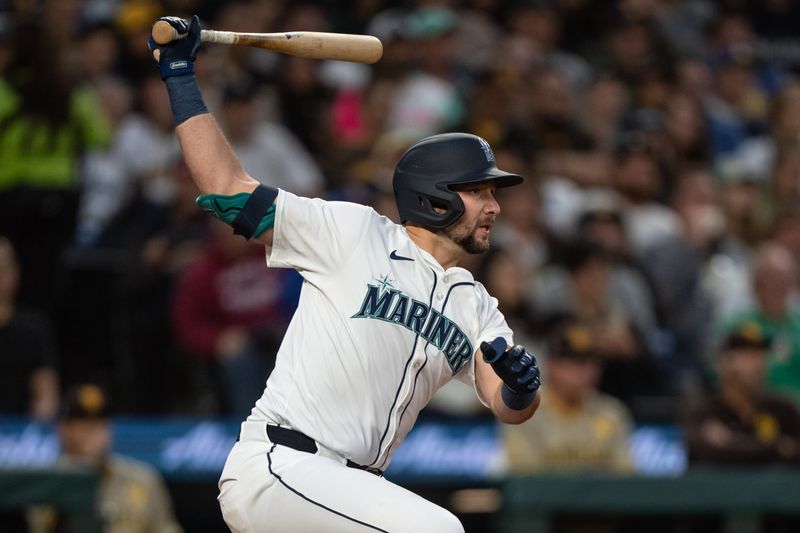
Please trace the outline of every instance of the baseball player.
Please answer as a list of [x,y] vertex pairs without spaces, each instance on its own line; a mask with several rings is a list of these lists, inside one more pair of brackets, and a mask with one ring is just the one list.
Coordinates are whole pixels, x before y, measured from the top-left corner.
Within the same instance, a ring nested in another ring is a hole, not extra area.
[[533,356],[517,345],[493,297],[457,263],[462,256],[486,252],[493,223],[500,210],[494,196],[496,188],[519,184],[523,178],[497,169],[490,146],[479,137],[460,133],[432,136],[412,146],[399,161],[393,180],[402,226],[361,205],[304,198],[260,184],[244,171],[206,108],[193,73],[193,61],[199,45],[199,22],[195,16],[189,24],[177,18],[164,18],[185,38],[166,46],[150,45],[168,89],[178,137],[187,163],[202,194],[196,201],[213,215],[230,224],[235,233],[265,244],[268,267],[295,268],[304,278],[299,305],[279,349],[276,366],[228,458],[219,483],[222,514],[229,527],[235,532],[343,532],[348,531],[417,532],[464,532],[453,514],[384,479],[382,474],[420,412],[438,389],[454,377],[474,387],[481,401],[504,423],[519,423],[531,417],[538,406],[539,371]]

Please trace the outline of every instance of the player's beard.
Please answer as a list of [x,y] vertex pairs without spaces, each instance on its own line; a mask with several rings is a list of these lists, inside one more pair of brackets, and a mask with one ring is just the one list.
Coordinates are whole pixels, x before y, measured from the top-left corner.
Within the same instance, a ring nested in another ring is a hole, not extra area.
[[445,234],[466,252],[472,255],[482,254],[488,251],[490,247],[490,243],[488,235],[485,239],[479,239],[475,234],[480,230],[482,225],[489,223],[493,224],[493,220],[478,220],[471,228],[467,228],[458,223],[446,229]]
[[470,234],[459,240],[455,241],[458,245],[468,253],[473,255],[482,254],[489,250],[490,245],[488,238],[484,241],[479,241],[474,234]]

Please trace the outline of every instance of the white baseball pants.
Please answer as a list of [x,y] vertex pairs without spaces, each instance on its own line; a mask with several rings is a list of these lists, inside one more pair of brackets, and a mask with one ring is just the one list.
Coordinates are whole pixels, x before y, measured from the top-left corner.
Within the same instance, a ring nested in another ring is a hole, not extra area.
[[385,479],[365,471],[345,466],[346,459],[318,444],[316,455],[269,442],[266,431],[266,422],[243,422],[240,438],[229,455],[219,482],[219,500],[224,520],[234,533],[318,533],[323,532],[464,533],[463,527],[452,513]]

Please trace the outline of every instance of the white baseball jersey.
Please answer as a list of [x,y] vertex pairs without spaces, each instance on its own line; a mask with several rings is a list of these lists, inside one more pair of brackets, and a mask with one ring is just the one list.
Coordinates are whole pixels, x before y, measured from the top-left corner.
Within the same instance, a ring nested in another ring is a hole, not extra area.
[[410,431],[419,413],[439,388],[454,377],[474,386],[474,354],[481,341],[502,337],[513,345],[512,333],[497,307],[497,303],[466,269],[455,267],[445,269],[429,254],[415,245],[404,228],[363,205],[302,198],[282,190],[278,194],[272,249],[268,251],[268,266],[295,268],[304,278],[299,304],[280,348],[274,370],[248,421],[269,421],[298,430],[324,446],[362,465],[385,469],[395,449]]

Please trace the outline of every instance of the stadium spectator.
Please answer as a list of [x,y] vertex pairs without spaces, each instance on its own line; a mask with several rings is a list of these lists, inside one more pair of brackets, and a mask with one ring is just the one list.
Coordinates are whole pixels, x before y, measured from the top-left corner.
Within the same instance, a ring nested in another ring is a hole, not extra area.
[[[202,255],[211,231],[208,217],[194,204],[198,193],[184,162],[180,158],[170,172],[176,191],[170,204],[156,206],[139,203],[131,211],[138,213],[147,208],[151,213],[151,224],[141,224],[138,228],[130,227],[123,231],[131,234],[132,248],[136,253],[119,279],[120,291],[118,300],[122,302],[119,322],[125,326],[119,334],[123,341],[118,344],[122,357],[126,359],[126,389],[137,412],[163,414],[177,411],[197,415],[215,412],[214,395],[206,393],[191,370],[196,364],[177,349],[177,342],[170,326],[170,308],[175,286],[185,269]],[[134,226],[145,218],[129,215],[127,224]],[[121,406],[119,385],[116,405]]]
[[753,262],[752,287],[755,298],[755,306],[736,314],[730,321],[734,323],[748,320],[758,324],[772,341],[771,348],[766,359],[766,388],[772,392],[788,394],[794,398],[800,407],[800,312],[791,306],[793,297],[796,293],[798,277],[797,265],[792,255],[786,250],[777,244],[768,243],[761,246]]
[[647,349],[642,332],[637,326],[639,317],[633,315],[635,309],[625,303],[625,293],[613,283],[611,258],[600,244],[584,239],[579,239],[566,246],[563,255],[563,266],[551,266],[539,274],[533,286],[531,297],[532,312],[551,324],[565,316],[574,316],[592,331],[592,346],[597,356],[604,360],[604,370],[599,388],[633,407],[640,396],[659,393],[662,386],[657,368]]
[[670,96],[665,105],[664,118],[664,144],[660,154],[668,169],[673,175],[688,166],[709,164],[710,160],[709,140],[701,103],[687,95],[676,93]]
[[684,432],[690,466],[731,466],[800,465],[800,409],[788,399],[765,392],[766,356],[772,342],[762,327],[756,321],[743,321],[733,326],[725,338],[718,352],[716,363],[719,379],[718,389],[688,409],[684,423]]
[[672,371],[673,388],[687,394],[697,394],[704,386],[708,374],[707,363],[715,320],[748,306],[750,302],[749,280],[749,249],[730,233],[725,214],[721,206],[719,186],[710,173],[702,167],[688,167],[678,175],[672,197],[671,206],[679,221],[678,232],[661,241],[658,246],[649,246],[640,257],[640,263],[652,287],[660,326],[670,334],[671,357],[667,366]]
[[649,343],[655,333],[656,322],[652,294],[639,268],[638,259],[633,257],[625,229],[625,221],[617,197],[609,191],[598,190],[586,195],[584,204],[576,225],[576,235],[599,245],[606,253],[610,261],[610,273],[612,292],[616,294],[645,342]]
[[665,102],[668,92],[666,71],[665,66],[671,63],[670,50],[662,43],[662,39],[652,22],[643,18],[639,19],[629,16],[621,10],[610,16],[610,20],[602,26],[605,34],[602,49],[605,56],[598,59],[598,63],[618,76],[626,85],[636,106],[643,108],[661,108]]
[[[98,469],[100,473],[99,487],[97,497],[97,509],[104,526],[103,531],[110,533],[178,533],[182,531],[173,514],[170,498],[163,481],[158,473],[149,465],[112,453],[112,432],[108,399],[104,391],[95,384],[83,383],[69,389],[63,401],[57,429],[61,448],[60,465],[81,466]],[[42,506],[33,508],[29,513],[30,533],[55,533],[64,529],[64,519],[57,509]]]
[[571,86],[575,88],[582,88],[588,81],[590,74],[590,70],[585,60],[578,55],[562,49],[558,47],[561,37],[561,21],[555,3],[549,2],[528,1],[512,3],[507,10],[507,23],[513,37],[521,40],[523,45],[531,51],[531,61],[526,64],[519,65],[520,69],[528,72],[538,66],[547,65],[553,67],[566,77]]
[[749,271],[749,249],[730,231],[730,225],[722,206],[720,188],[718,184],[710,173],[702,168],[688,168],[679,175],[671,204],[681,221],[681,236],[692,248],[701,262],[701,283],[712,299],[714,317],[725,316],[747,305],[750,300],[748,285]]
[[[215,28],[225,28],[232,31],[256,33],[278,31],[276,24],[279,18],[283,17],[287,6],[285,2],[250,2],[193,2],[194,6],[184,6],[185,11],[184,16],[197,12],[203,20],[208,20],[210,25]],[[280,56],[273,54],[262,54],[259,50],[245,47],[208,47],[205,58],[197,58],[201,61],[208,60],[200,68],[199,78],[207,78],[210,92],[218,92],[231,80],[236,80],[243,76],[253,76],[261,80],[274,75]],[[318,22],[307,20],[301,21],[314,31],[325,31],[317,27]],[[208,12],[205,17],[200,10]]]
[[779,211],[773,221],[771,234],[772,236],[771,240],[783,247],[792,254],[796,264],[800,264],[800,204],[796,204]]
[[48,320],[35,310],[16,306],[16,294],[20,280],[20,270],[12,245],[8,239],[0,237],[0,414],[27,416],[40,421],[49,421],[55,416],[58,406],[58,375],[56,367],[56,352],[54,335]]
[[[160,2],[149,0],[128,0],[117,3],[109,12],[109,18],[115,23],[121,42],[121,59],[119,67],[125,77],[133,81],[137,81],[151,72],[150,56],[146,47],[142,47],[141,43],[146,41],[150,33],[153,20],[164,14],[163,8]],[[180,9],[179,5],[175,3],[174,8]],[[96,2],[90,2],[89,5],[96,5]]]
[[632,252],[638,255],[645,253],[649,249],[657,246],[664,240],[680,234],[680,223],[675,213],[662,203],[669,186],[663,169],[653,150],[636,138],[624,142],[615,153],[614,188],[621,198],[628,237]]
[[602,371],[602,361],[596,352],[591,329],[573,320],[568,320],[558,327],[548,341],[542,366],[545,371],[545,385],[542,389],[542,401],[536,418],[518,426],[503,426],[504,439],[509,461],[509,470],[516,474],[532,473],[545,471],[598,472],[631,472],[632,461],[629,451],[629,440],[632,429],[631,414],[621,402],[597,390]]
[[124,208],[129,205],[134,194],[135,185],[120,152],[120,132],[123,125],[128,123],[128,118],[133,106],[134,97],[132,88],[124,80],[114,77],[108,77],[98,81],[94,87],[100,105],[111,124],[113,139],[111,145],[106,149],[96,149],[88,152],[82,166],[82,187],[74,239],[76,245],[80,247],[95,247],[103,240],[113,240],[113,236],[105,234],[109,227]]
[[789,146],[796,144],[800,130],[800,84],[796,81],[792,81],[785,86],[776,96],[773,102],[770,112],[770,135],[768,138],[774,146],[778,147]]
[[582,94],[579,102],[581,106],[579,118],[582,128],[592,139],[594,146],[606,153],[612,152],[618,143],[624,116],[630,104],[628,95],[621,81],[616,77],[608,73],[602,73],[589,83]]
[[757,62],[753,49],[755,37],[751,22],[746,16],[733,10],[721,12],[711,25],[707,53],[714,76],[715,90],[704,103],[710,131],[713,155],[717,155],[734,151],[749,139],[762,133],[767,128],[768,102],[770,94],[778,82],[770,65]]
[[567,179],[580,186],[604,186],[608,184],[607,165],[598,164],[598,154],[595,150],[593,138],[583,129],[576,116],[577,108],[576,89],[562,72],[545,64],[534,71],[527,80],[527,114],[511,126],[507,134],[511,143],[524,153],[532,151],[537,155],[537,167],[544,177],[551,179]]
[[[327,159],[333,156],[329,151],[333,145],[331,141],[331,127],[329,122],[319,118],[328,116],[330,107],[334,99],[334,91],[323,83],[321,76],[321,62],[293,56],[280,56],[275,72],[276,108],[280,110],[280,120],[300,141],[304,146],[321,160],[320,164],[325,170]],[[315,29],[319,31],[327,31],[327,17],[322,6],[314,3],[286,3],[284,24],[289,28],[296,24],[305,29]],[[331,176],[329,172],[324,172],[324,176]]]
[[286,127],[279,123],[270,123],[260,118],[257,104],[258,88],[250,79],[244,78],[238,81],[228,84],[223,91],[220,118],[221,126],[245,169],[258,180],[274,176],[271,186],[283,188],[294,191],[303,196],[315,196],[322,190],[324,179],[318,166],[305,148]]
[[80,38],[76,48],[79,52],[79,56],[76,61],[82,79],[87,83],[93,85],[114,74],[119,61],[120,49],[118,36],[113,25],[109,22],[102,20],[84,23],[80,31]]
[[472,77],[476,77],[491,68],[492,63],[497,60],[498,46],[503,34],[495,21],[502,17],[502,11],[505,7],[503,2],[492,0],[466,0],[460,7],[457,14],[459,19],[456,35],[456,47],[459,61],[469,72]]
[[79,246],[102,250],[127,248],[139,244],[135,239],[142,237],[141,230],[154,224],[153,215],[172,201],[175,190],[170,171],[179,155],[177,142],[174,138],[167,94],[156,74],[141,77],[134,93],[120,80],[109,78],[98,84],[97,91],[105,108],[111,112],[114,138],[107,150],[96,150],[89,154],[83,169],[84,184],[76,242]]
[[[503,214],[498,220],[496,225],[493,229],[493,244],[508,250],[513,250],[515,256],[520,263],[526,283],[530,283],[538,270],[546,265],[552,254],[554,245],[552,236],[543,224],[539,192],[532,181],[527,181],[519,186],[520,190],[513,192],[499,190],[497,194],[498,200],[503,202]],[[504,163],[504,168],[515,168],[512,164]],[[499,149],[498,154],[503,152]]]
[[778,209],[790,209],[797,205],[800,200],[800,179],[798,179],[798,170],[800,167],[800,147],[795,143],[790,143],[779,147],[775,155],[775,159],[770,178],[773,202]]
[[10,44],[11,54],[7,68],[0,79],[0,224],[0,228],[14,242],[24,274],[19,297],[23,301],[54,315],[58,275],[61,270],[60,256],[72,238],[79,195],[77,167],[86,148],[104,146],[110,139],[109,127],[92,94],[76,85],[69,76],[66,55],[69,49],[62,40],[65,21],[58,18],[74,7],[50,5],[52,12],[43,17],[36,13],[18,16]]
[[416,138],[451,130],[459,126],[464,118],[465,109],[461,85],[470,81],[462,77],[463,72],[458,63],[456,34],[458,18],[455,12],[442,6],[424,6],[410,13],[404,21],[405,37],[414,43],[413,67],[399,82],[389,113],[388,128],[404,130]]
[[762,171],[759,164],[747,164],[747,160],[756,159],[746,152],[742,152],[730,158],[720,158],[714,168],[716,176],[720,184],[720,205],[724,211],[729,233],[734,238],[750,248],[756,246],[767,238],[774,215],[774,203],[770,197],[767,171]]
[[476,279],[485,285],[498,300],[498,308],[503,314],[510,326],[514,327],[516,343],[532,346],[536,345],[536,335],[539,325],[536,321],[538,317],[529,311],[529,302],[527,301],[529,280],[523,262],[512,248],[495,247],[482,257],[475,272]]
[[180,346],[199,361],[209,364],[214,380],[221,382],[223,412],[244,418],[248,415],[254,401],[263,393],[266,380],[274,365],[278,344],[291,315],[291,309],[285,298],[290,276],[285,270],[265,268],[263,247],[233,234],[228,226],[220,222],[212,221],[213,234],[199,257],[185,269],[175,289],[171,314],[174,333]]

